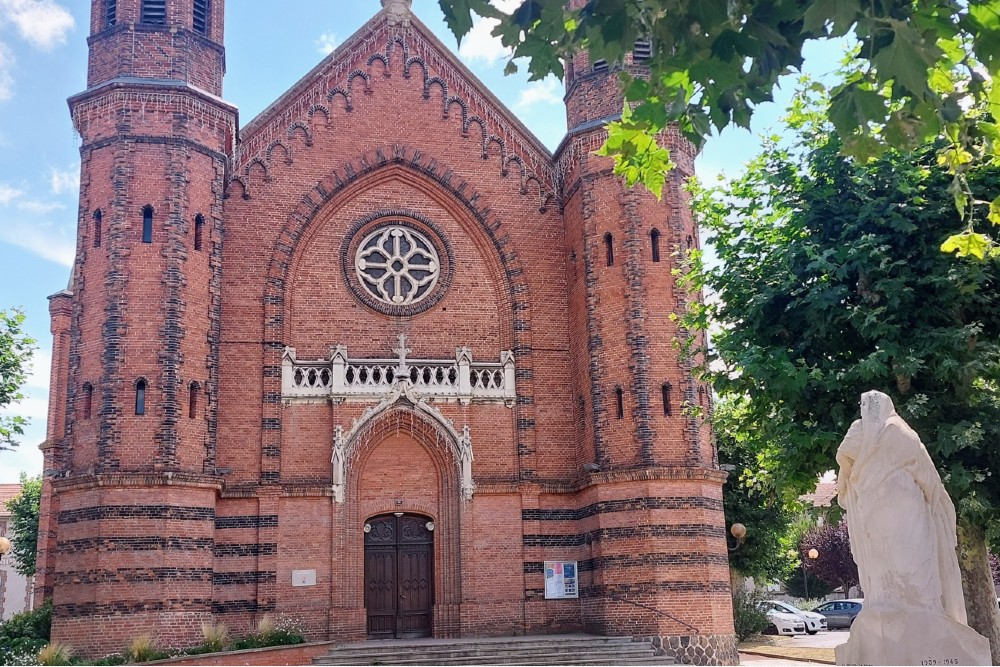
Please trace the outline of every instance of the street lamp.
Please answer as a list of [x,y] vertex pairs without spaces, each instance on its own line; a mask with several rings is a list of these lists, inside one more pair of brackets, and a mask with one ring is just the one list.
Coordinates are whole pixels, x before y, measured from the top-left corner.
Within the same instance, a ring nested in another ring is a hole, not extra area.
[[[808,580],[807,578],[805,561],[803,561],[802,566],[804,586],[804,591],[805,599],[809,599],[808,590]],[[809,559],[814,560],[818,559],[819,555],[818,549],[812,548],[808,550],[807,555]]]
[[735,546],[729,546],[727,541],[727,547],[730,552],[734,552],[740,548],[745,541],[747,530],[744,524],[740,523],[735,523],[730,527],[730,532],[736,541]]

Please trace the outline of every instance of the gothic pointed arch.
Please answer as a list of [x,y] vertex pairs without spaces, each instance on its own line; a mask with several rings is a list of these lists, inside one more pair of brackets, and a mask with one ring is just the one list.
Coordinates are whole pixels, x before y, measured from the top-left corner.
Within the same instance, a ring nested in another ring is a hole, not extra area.
[[[290,297],[299,261],[312,235],[330,212],[362,190],[387,179],[404,177],[427,196],[449,211],[481,251],[485,270],[495,278],[497,302],[501,318],[499,329],[499,349],[513,350],[518,370],[518,400],[514,408],[518,426],[517,445],[522,457],[521,469],[527,471],[534,469],[535,433],[532,310],[526,267],[515,249],[510,224],[485,204],[486,199],[433,156],[404,146],[394,146],[388,151],[379,149],[342,164],[302,196],[276,238],[268,265],[263,300],[265,354],[262,395],[280,395],[282,354],[291,341],[292,306]],[[264,401],[263,418],[269,426],[261,446],[276,453],[267,459],[263,473],[279,474],[282,412],[280,403]]]
[[[397,431],[404,416],[407,421],[411,432],[415,432],[415,424],[420,424],[418,429],[427,442],[433,442],[440,469],[447,469],[450,454],[450,467],[458,471],[459,487],[464,500],[472,500],[475,486],[472,477],[472,442],[469,426],[464,426],[461,435],[456,429],[454,424],[416,392],[409,381],[404,380],[397,383],[392,390],[377,404],[367,408],[348,430],[339,424],[335,426],[332,460],[333,468],[333,493],[335,502],[344,502],[346,489],[351,475],[352,464],[356,462],[361,444],[379,440],[371,437],[387,424],[394,424]],[[386,419],[385,415],[391,412],[397,412],[397,420]]]

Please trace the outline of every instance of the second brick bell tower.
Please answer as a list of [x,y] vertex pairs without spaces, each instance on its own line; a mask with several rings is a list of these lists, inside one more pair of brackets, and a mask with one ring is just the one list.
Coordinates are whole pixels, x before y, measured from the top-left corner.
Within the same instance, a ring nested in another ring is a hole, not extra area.
[[126,641],[154,627],[159,641],[172,646],[198,642],[201,623],[212,619],[214,505],[222,483],[215,466],[223,188],[237,125],[237,110],[221,99],[225,59],[223,44],[224,0],[92,0],[87,89],[68,100],[74,124],[82,139],[80,201],[76,260],[69,289],[52,297],[54,358],[67,360],[53,377],[51,405],[66,405],[66,419],[51,419],[45,450],[46,470],[37,588],[54,603],[52,637],[92,654],[120,649]]
[[[581,460],[588,461],[590,492],[598,502],[617,503],[629,508],[608,521],[615,538],[591,542],[594,599],[582,603],[584,629],[598,634],[654,636],[685,662],[706,660],[726,664],[736,662],[722,504],[724,473],[719,470],[710,430],[704,419],[710,408],[709,389],[697,381],[678,344],[688,335],[671,315],[684,313],[692,300],[701,298],[677,284],[677,270],[686,251],[697,248],[697,230],[683,185],[694,172],[695,148],[672,127],[659,138],[677,165],[669,175],[660,202],[641,185],[629,190],[614,172],[611,159],[594,154],[607,138],[606,123],[619,119],[624,104],[617,68],[639,77],[648,75],[646,62],[657,45],[639,40],[622,65],[591,60],[586,52],[579,53],[566,65],[567,136],[556,155],[561,171],[568,261],[571,344]],[[616,568],[611,563],[641,563],[644,567]],[[570,8],[582,8],[585,0],[569,0]]]

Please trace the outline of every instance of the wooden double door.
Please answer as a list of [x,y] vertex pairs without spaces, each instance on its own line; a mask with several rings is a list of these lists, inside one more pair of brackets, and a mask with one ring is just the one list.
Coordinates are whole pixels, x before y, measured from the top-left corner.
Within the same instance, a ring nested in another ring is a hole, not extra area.
[[365,526],[365,603],[367,611],[367,631],[370,639],[431,637],[432,628],[431,624],[433,597],[433,525],[427,517],[399,513],[378,516],[369,520]]

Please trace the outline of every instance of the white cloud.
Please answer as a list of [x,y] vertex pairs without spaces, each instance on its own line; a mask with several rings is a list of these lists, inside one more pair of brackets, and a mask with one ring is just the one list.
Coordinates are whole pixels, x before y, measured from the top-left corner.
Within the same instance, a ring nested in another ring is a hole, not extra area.
[[8,184],[0,182],[0,205],[8,205],[16,199],[23,195],[23,191]]
[[318,52],[324,55],[328,55],[334,51],[338,43],[338,39],[335,33],[323,33],[315,42]]
[[36,215],[45,215],[56,210],[65,209],[65,205],[57,202],[45,202],[33,200],[20,201],[17,205],[18,209]]
[[5,222],[0,228],[0,241],[22,248],[44,259],[64,266],[71,267],[74,261],[76,248],[76,240],[71,230],[59,227],[50,223],[28,224],[17,222]]
[[29,392],[26,391],[23,399],[17,402],[7,405],[0,410],[0,416],[20,416],[29,420],[33,424],[40,422],[44,425],[47,420],[48,403],[47,396],[47,391],[43,393],[39,391]]
[[50,372],[52,360],[51,349],[46,347],[41,347],[35,350],[31,360],[28,376],[24,385],[25,393],[29,395],[43,395],[47,396],[50,382]]
[[66,42],[66,34],[76,26],[73,16],[63,7],[53,0],[0,0],[0,18],[15,24],[21,36],[34,46],[47,50]]
[[[502,45],[500,38],[491,35],[494,28],[500,23],[496,20],[476,16],[474,20],[472,30],[463,38],[458,54],[467,61],[472,62],[480,61],[489,66],[510,55],[510,51]],[[521,4],[522,0],[492,0],[491,4],[505,13],[511,14]]]
[[529,83],[522,91],[514,107],[519,110],[526,110],[537,105],[561,105],[563,101],[563,88],[561,83],[555,76],[550,76],[541,81]]
[[52,167],[49,168],[49,177],[51,188],[53,193],[58,195],[67,192],[75,192],[79,186],[80,178],[80,167],[77,165],[66,170],[62,170]]
[[15,62],[13,55],[9,48],[4,44],[0,42],[0,101],[10,99],[13,95],[13,86],[14,80],[11,72]]

